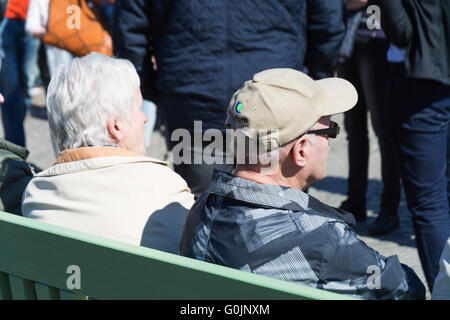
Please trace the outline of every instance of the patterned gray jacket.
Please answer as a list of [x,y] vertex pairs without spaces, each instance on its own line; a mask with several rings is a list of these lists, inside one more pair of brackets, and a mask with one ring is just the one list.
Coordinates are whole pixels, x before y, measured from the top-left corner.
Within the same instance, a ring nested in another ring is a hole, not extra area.
[[384,257],[357,238],[353,228],[356,223],[352,214],[326,205],[305,193],[296,189],[274,185],[261,184],[225,173],[215,171],[209,190],[200,197],[191,209],[186,220],[180,246],[180,254],[201,260],[275,278],[365,299],[425,299],[425,287],[412,269],[400,263],[397,256]]

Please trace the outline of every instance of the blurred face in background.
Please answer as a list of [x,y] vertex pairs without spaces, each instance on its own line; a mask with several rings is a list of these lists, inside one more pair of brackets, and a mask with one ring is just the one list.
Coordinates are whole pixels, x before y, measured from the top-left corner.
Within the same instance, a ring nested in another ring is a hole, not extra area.
[[4,101],[4,98],[0,92],[0,103],[1,105]]

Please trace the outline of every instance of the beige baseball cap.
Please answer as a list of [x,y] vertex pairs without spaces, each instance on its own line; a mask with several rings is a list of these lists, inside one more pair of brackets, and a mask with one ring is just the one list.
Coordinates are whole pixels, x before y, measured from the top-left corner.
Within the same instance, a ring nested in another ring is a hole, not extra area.
[[245,82],[238,91],[234,93],[227,110],[227,118],[225,124],[227,128],[239,129],[252,140],[257,140],[265,146],[267,151],[275,149],[294,140],[310,129],[321,117],[344,112],[354,107],[358,99],[357,91],[351,83],[341,78],[328,78],[315,81],[307,75],[297,70],[284,68],[266,70],[254,75],[253,79]]

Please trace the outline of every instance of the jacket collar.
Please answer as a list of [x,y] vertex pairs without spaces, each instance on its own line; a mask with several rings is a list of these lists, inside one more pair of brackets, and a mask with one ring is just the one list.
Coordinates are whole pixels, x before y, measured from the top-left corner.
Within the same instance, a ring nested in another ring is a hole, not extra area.
[[112,147],[107,146],[103,147],[84,147],[73,149],[68,149],[61,152],[56,160],[53,164],[57,164],[76,161],[89,159],[103,157],[115,156],[136,157],[143,157],[143,155],[118,147]]
[[342,220],[351,226],[355,226],[356,222],[352,214],[343,210],[329,206],[300,190],[277,185],[266,184],[262,184],[249,180],[243,178],[237,177],[225,172],[215,171],[212,180],[210,187],[210,193],[219,195],[267,208],[273,208],[296,211],[304,211],[308,213],[321,215]]

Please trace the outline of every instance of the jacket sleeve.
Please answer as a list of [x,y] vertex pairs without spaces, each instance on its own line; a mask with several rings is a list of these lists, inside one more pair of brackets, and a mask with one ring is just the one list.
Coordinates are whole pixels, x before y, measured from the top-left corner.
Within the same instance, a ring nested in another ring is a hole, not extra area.
[[314,79],[319,79],[333,76],[338,59],[340,47],[345,34],[344,11],[344,1],[312,0],[307,1],[308,19],[307,51],[305,64],[308,69],[309,75]]
[[369,0],[369,5],[375,5],[379,6],[380,10],[381,26],[387,37],[390,42],[399,47],[407,47],[412,37],[412,25],[409,17],[402,3],[402,1],[398,0],[394,1],[390,0]]
[[407,266],[400,263],[397,256],[384,257],[361,241],[349,226],[338,223],[330,227],[329,231],[331,248],[326,262],[321,269],[320,274],[321,283],[320,288],[337,292],[344,294],[354,295],[367,299],[376,299],[405,300],[416,299],[421,300],[425,299],[425,288],[421,281],[412,269]]
[[141,88],[144,92],[148,86],[146,83],[150,78],[147,73],[151,70],[151,32],[150,9],[150,1],[146,0],[116,0],[115,4],[114,13],[115,22],[112,32],[114,55],[119,58],[130,60],[135,67],[141,79]]
[[36,33],[40,33],[44,34],[46,32],[46,28],[48,23],[48,18],[49,0],[30,0],[28,10],[25,26],[25,31],[30,34]]

